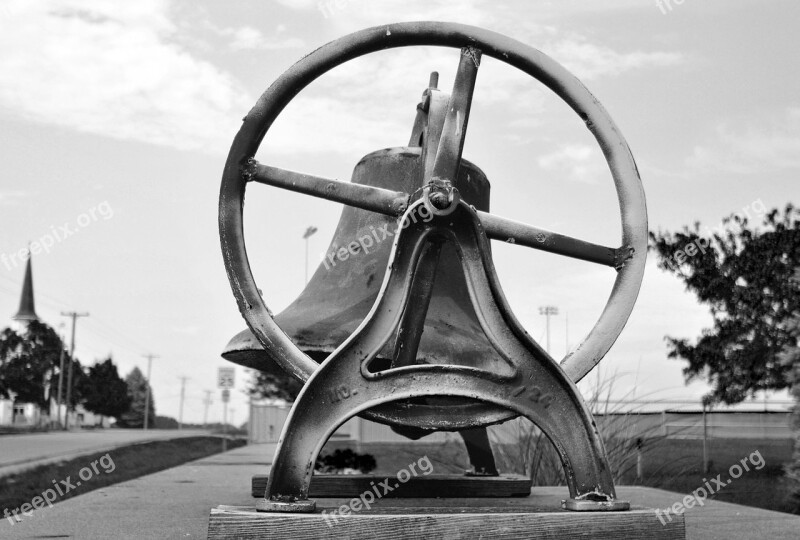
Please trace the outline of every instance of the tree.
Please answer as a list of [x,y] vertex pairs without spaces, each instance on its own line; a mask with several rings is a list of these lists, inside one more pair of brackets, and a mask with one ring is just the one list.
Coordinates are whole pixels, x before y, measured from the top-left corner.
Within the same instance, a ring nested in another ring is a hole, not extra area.
[[747,217],[735,215],[725,219],[720,230],[710,235],[701,234],[699,223],[675,233],[650,233],[651,247],[659,256],[659,267],[681,278],[689,291],[695,294],[700,302],[709,306],[713,319],[713,328],[703,330],[694,343],[682,338],[667,337],[670,358],[677,358],[688,361],[683,373],[688,381],[698,378],[707,378],[713,387],[706,399],[710,402],[736,403],[760,390],[779,390],[789,387],[792,367],[780,358],[781,352],[797,344],[791,322],[800,312],[800,288],[797,281],[791,279],[800,266],[800,211],[789,204],[782,212],[776,209],[764,214],[762,222],[763,230],[751,226]]
[[[786,476],[789,482],[789,501],[790,509],[795,513],[800,514],[800,317],[795,317],[790,326],[795,338],[795,344],[787,347],[781,354],[781,359],[789,368],[789,379],[795,401],[792,423],[794,429],[795,441],[793,459],[791,463],[786,466]],[[793,278],[800,283],[800,269]]]
[[[25,330],[19,333],[8,328],[0,332],[0,394],[9,397],[9,390],[15,392],[17,401],[36,404],[47,411],[49,398],[54,398],[58,382],[59,361],[63,345],[62,341],[54,329],[44,323],[35,320],[30,322]],[[79,361],[74,360],[76,371],[73,375],[79,378],[82,373]],[[65,353],[65,371],[68,364],[69,357]],[[75,398],[80,398],[76,393]]]
[[[145,415],[145,406],[147,391],[149,386],[148,382],[138,367],[134,367],[125,380],[127,387],[127,394],[130,400],[130,407],[118,420],[120,427],[139,428],[143,427]],[[153,426],[155,421],[155,409],[153,396],[151,389],[148,412],[148,424]]]
[[117,368],[110,356],[105,361],[99,362],[88,368],[88,373],[80,385],[84,399],[84,407],[94,413],[119,419],[130,408],[131,400],[128,394],[128,386],[125,381],[120,378]]
[[303,386],[303,384],[290,375],[283,372],[277,365],[275,370],[270,372],[255,371],[250,385],[247,390],[250,396],[257,399],[282,399],[291,402],[296,398]]

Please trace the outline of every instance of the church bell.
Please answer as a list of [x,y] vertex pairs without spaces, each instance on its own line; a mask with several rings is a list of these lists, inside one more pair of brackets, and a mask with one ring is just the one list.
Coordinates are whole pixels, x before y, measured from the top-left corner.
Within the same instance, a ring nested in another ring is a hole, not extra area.
[[[293,303],[275,317],[275,321],[300,348],[317,362],[321,362],[353,332],[372,308],[382,284],[394,237],[402,226],[393,218],[346,205],[325,256],[305,288]],[[415,359],[416,363],[451,364],[478,367],[498,372],[506,365],[487,340],[470,303],[465,280],[455,248],[446,243],[442,248],[424,324]],[[355,167],[351,182],[412,193],[421,186],[423,170],[420,147],[400,147],[381,150],[368,154]],[[247,328],[231,339],[222,355],[225,359],[246,367],[267,372],[280,369]],[[480,210],[489,211],[489,183],[485,174],[476,166],[463,159],[457,184],[462,198]],[[386,347],[373,368],[377,370],[397,365],[397,355]]]

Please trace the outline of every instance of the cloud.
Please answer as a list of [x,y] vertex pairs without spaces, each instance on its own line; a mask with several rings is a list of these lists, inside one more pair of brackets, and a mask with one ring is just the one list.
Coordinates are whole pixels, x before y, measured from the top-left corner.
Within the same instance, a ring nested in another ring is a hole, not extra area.
[[210,63],[195,57],[173,41],[178,29],[171,20],[168,2],[159,0],[119,3],[88,1],[55,0],[47,3],[19,2],[0,23],[0,70],[7,75],[0,83],[0,109],[2,113],[18,115],[33,121],[63,126],[82,132],[156,144],[186,150],[209,150],[224,153],[236,131],[240,119],[254,101],[236,80]]
[[537,163],[543,170],[555,171],[561,174],[569,181],[593,184],[597,183],[599,175],[608,174],[608,169],[600,150],[595,146],[579,144],[567,144],[562,146],[556,151],[538,158]]
[[749,119],[738,119],[734,122],[724,122],[716,126],[714,138],[704,144],[696,146],[688,160],[688,165],[696,170],[721,172],[737,174],[769,173],[783,170],[800,168],[800,105],[788,108],[778,115],[774,115],[770,118],[757,120]]
[[213,30],[220,35],[231,38],[230,45],[231,49],[235,51],[246,50],[277,50],[291,48],[300,48],[306,45],[303,39],[295,37],[289,37],[281,36],[286,30],[285,26],[279,25],[276,30],[276,38],[268,38],[262,34],[260,30],[250,26],[245,26],[238,28],[226,28],[220,29],[212,26]]
[[678,53],[657,51],[653,52],[635,51],[621,53],[602,45],[591,43],[583,36],[572,34],[564,37],[557,37],[544,45],[543,50],[575,74],[580,79],[589,80],[605,76],[615,76],[630,70],[645,68],[651,69],[674,66],[682,63],[683,57]]
[[[168,0],[145,0],[134,3],[113,4],[96,0],[54,0],[45,4],[22,1],[8,3],[7,16],[0,18],[0,70],[7,75],[0,83],[0,113],[88,133],[182,149],[224,154],[238,128],[240,119],[257,100],[234,76],[191,51],[212,51],[204,42],[190,50],[199,29],[182,25]],[[320,132],[315,149],[340,153],[379,147],[375,140],[390,146],[398,144],[396,136],[409,131],[416,102],[431,70],[442,72],[441,87],[448,92],[459,55],[454,49],[408,48],[372,55],[341,66],[318,81],[303,96],[306,109],[287,108],[288,121],[276,123],[285,128],[275,147],[281,154],[307,151],[309,134]],[[462,22],[488,27],[534,44],[588,79],[648,66],[654,68],[679,62],[677,54],[658,52],[619,52],[576,35],[541,25],[482,0],[468,0],[459,5],[457,19]],[[487,105],[511,103],[526,114],[513,118],[507,126],[519,131],[541,123],[545,90],[525,75],[487,58],[478,77],[475,99]],[[337,8],[343,13],[324,24],[336,25],[336,36],[383,20],[452,19],[452,3],[441,0],[417,2],[349,0]],[[305,47],[305,41],[279,23],[269,35],[254,26],[218,27],[206,20],[202,28],[209,43],[223,39],[231,50],[264,51]],[[308,10],[318,9],[318,2],[306,1],[289,7]],[[347,129],[350,141],[343,141],[341,131]],[[510,131],[504,135],[512,140],[519,135]]]
[[29,192],[17,190],[9,190],[7,191],[0,191],[0,206],[15,206],[19,204],[21,200],[30,196]]

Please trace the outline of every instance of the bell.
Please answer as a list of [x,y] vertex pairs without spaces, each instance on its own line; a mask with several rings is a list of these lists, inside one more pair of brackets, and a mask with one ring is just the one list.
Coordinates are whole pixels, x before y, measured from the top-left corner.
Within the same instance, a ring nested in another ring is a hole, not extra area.
[[[394,238],[401,226],[393,218],[348,206],[344,208],[335,233],[322,261],[305,288],[294,302],[274,318],[300,349],[320,363],[353,332],[372,308],[383,280]],[[505,365],[487,339],[470,304],[465,280],[454,246],[446,243],[442,249],[422,334],[416,356],[416,363],[455,364],[502,372]],[[417,147],[401,147],[376,151],[363,158],[355,167],[351,182],[411,193],[418,189],[422,182],[421,149]],[[280,369],[251,332],[247,329],[234,336],[224,349],[223,358],[248,368],[269,372]],[[462,198],[480,210],[489,211],[489,182],[481,169],[463,159],[457,185]],[[390,367],[393,353],[386,348],[373,366],[376,370]]]

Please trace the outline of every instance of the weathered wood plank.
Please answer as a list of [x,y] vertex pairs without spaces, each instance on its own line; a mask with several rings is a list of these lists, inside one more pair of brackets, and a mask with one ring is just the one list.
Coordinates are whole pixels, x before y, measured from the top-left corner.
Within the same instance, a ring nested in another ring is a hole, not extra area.
[[[309,497],[314,498],[341,497],[355,497],[388,480],[390,486],[397,486],[384,497],[408,498],[427,497],[457,497],[461,498],[484,497],[527,497],[531,490],[531,480],[523,475],[502,475],[497,477],[433,474],[432,475],[411,477],[406,483],[400,484],[395,476],[367,475],[314,475],[309,488]],[[264,497],[268,475],[253,475],[251,488],[252,496],[258,498]]]
[[623,512],[526,512],[519,508],[512,512],[494,512],[491,507],[471,508],[461,512],[451,507],[447,513],[416,512],[387,513],[388,508],[384,506],[354,514],[333,516],[318,511],[312,514],[280,514],[256,512],[252,507],[219,506],[210,512],[208,539],[275,539],[296,538],[341,540],[345,539],[378,538],[389,540],[412,538],[460,539],[487,538],[507,540],[537,538],[574,538],[642,540],[683,540],[685,536],[684,520],[682,515],[665,524],[661,523],[653,510],[640,509]]

